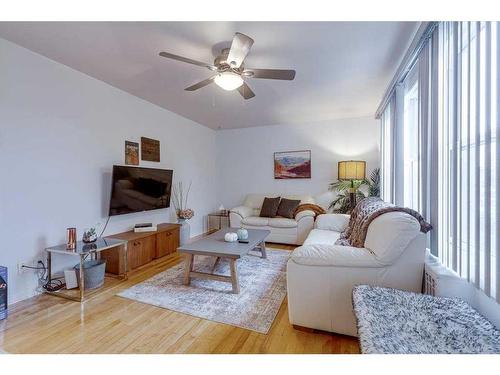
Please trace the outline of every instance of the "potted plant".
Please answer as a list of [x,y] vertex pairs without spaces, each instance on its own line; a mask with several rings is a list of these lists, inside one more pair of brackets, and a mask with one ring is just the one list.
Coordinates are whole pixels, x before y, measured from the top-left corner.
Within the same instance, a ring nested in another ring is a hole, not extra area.
[[[329,191],[335,191],[338,193],[335,199],[330,203],[329,209],[332,209],[334,213],[350,214],[351,210],[350,205],[349,192],[348,192],[351,187],[351,181],[338,181],[329,185]],[[369,179],[359,180],[352,181],[356,191],[356,201],[359,201],[367,197],[376,196],[376,197],[380,196],[380,168],[376,168],[372,172]],[[363,186],[367,188],[367,196],[359,189]]]
[[194,215],[194,210],[188,208],[188,200],[189,194],[191,187],[191,181],[186,191],[181,181],[174,185],[173,186],[173,203],[175,210],[177,218],[178,223],[181,224],[180,233],[180,244],[183,245],[189,240],[190,236],[190,226],[187,220],[191,219]]

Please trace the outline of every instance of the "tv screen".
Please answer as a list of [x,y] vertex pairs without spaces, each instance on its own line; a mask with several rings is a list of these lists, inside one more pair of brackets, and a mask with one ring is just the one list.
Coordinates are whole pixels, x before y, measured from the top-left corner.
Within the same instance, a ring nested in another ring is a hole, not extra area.
[[109,212],[109,216],[166,208],[170,206],[170,201],[173,170],[146,168],[141,167],[119,166],[113,166],[112,185],[112,189]]

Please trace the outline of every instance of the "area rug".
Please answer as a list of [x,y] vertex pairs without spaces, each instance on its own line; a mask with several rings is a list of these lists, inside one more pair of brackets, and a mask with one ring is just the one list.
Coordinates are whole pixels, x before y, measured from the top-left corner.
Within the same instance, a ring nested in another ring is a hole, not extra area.
[[[161,273],[118,294],[122,297],[206,319],[239,327],[266,334],[269,330],[286,295],[286,263],[291,252],[267,248],[267,259],[262,259],[259,251],[253,251],[237,261],[240,286],[240,294],[232,294],[232,284],[213,280],[192,279],[189,286],[183,285],[183,262]],[[194,270],[211,273],[214,261],[214,257],[195,256]],[[217,274],[229,275],[229,262],[221,259],[213,272]]]

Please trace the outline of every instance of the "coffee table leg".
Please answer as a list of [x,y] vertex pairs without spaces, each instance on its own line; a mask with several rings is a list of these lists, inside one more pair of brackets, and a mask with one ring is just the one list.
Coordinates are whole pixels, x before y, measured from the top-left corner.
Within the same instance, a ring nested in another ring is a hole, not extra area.
[[266,249],[265,241],[264,241],[260,244],[261,256],[264,260],[265,259],[267,258],[267,254]]
[[212,273],[213,273],[220,259],[220,257],[216,257],[216,258],[212,267]]
[[232,289],[233,293],[237,294],[240,292],[238,275],[236,259],[230,259],[230,267],[231,277]]
[[187,254],[185,260],[184,279],[184,283],[185,285],[189,285],[190,283],[190,273],[192,269],[193,263],[193,255],[191,254]]

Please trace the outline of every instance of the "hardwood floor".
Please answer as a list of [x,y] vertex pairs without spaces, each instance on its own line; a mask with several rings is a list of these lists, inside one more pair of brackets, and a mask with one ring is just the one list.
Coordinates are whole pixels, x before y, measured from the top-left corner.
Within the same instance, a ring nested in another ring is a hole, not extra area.
[[[286,299],[283,303],[269,333],[266,335],[243,329],[202,319],[118,297],[118,292],[151,277],[157,273],[182,261],[180,255],[172,254],[130,273],[128,281],[108,280],[100,292],[82,305],[78,303],[47,295],[41,295],[11,306],[9,318],[0,324],[0,349],[10,353],[360,353],[357,339],[351,337],[321,332],[311,332],[294,329],[289,322]],[[269,244],[269,247],[292,250],[292,246]]]

